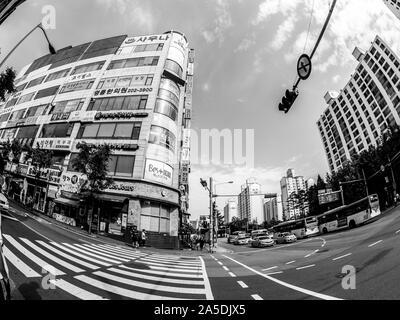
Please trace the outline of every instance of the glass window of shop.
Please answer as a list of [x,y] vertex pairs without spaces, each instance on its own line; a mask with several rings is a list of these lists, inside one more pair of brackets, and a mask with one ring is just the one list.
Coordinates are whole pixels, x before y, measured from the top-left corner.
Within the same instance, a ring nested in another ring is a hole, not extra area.
[[43,126],[41,133],[40,138],[56,138],[69,137],[71,134],[73,128],[73,124],[67,123],[58,123],[56,124],[47,124]]
[[113,123],[89,124],[83,124],[80,128],[76,139],[94,139],[98,138],[109,139],[123,139],[136,140],[139,138],[141,126],[141,122],[117,122]]
[[33,139],[35,138],[39,128],[39,126],[25,126],[27,127],[23,127],[19,128],[17,135],[16,134],[16,139],[32,138]]
[[41,90],[38,91],[34,99],[34,100],[45,97],[55,95],[57,92],[59,88],[59,86],[54,86],[52,87],[51,87]]
[[123,235],[124,227],[122,226],[123,216],[127,217],[128,211],[128,202],[126,201],[122,203],[113,202],[107,201],[102,201],[100,211],[100,229],[106,233],[115,235],[119,236]]
[[169,79],[165,78],[162,78],[160,82],[160,88],[165,89],[173,93],[174,93],[178,100],[179,100],[180,93],[180,89],[178,85],[173,81]]
[[84,99],[73,99],[75,100],[71,100],[61,101],[53,103],[53,106],[49,114],[58,113],[65,113],[82,110],[81,109],[84,103]]
[[4,113],[6,114],[2,114],[0,117],[0,122],[2,122],[7,121],[10,115],[10,113]]
[[66,77],[71,69],[72,68],[70,68],[59,71],[55,72],[54,72],[48,75],[44,82],[46,83],[47,82],[55,80],[61,78]]
[[176,121],[178,113],[178,111],[176,107],[171,103],[165,100],[161,99],[158,99],[157,98],[155,107],[154,112],[162,114],[167,116],[173,120],[174,121]]
[[31,101],[33,97],[35,94],[35,92],[31,92],[33,93],[26,94],[20,97],[18,101],[18,104],[21,104],[25,102]]
[[23,110],[14,111],[11,115],[9,119],[10,120],[18,120],[22,119],[24,114],[26,110],[27,109],[21,109]]
[[71,75],[83,73],[93,71],[100,70],[103,66],[105,62],[106,61],[100,61],[98,62],[92,63],[78,66],[74,68],[74,69],[71,73]]
[[42,115],[44,114],[46,109],[47,105],[37,105],[39,106],[35,106],[28,109],[25,115],[25,118]]
[[165,69],[171,71],[180,77],[182,77],[183,71],[182,67],[176,62],[172,60],[168,59],[167,59],[165,63]]
[[145,229],[147,231],[161,233],[170,233],[170,211],[171,211],[170,207],[164,205],[156,202],[145,201],[141,201],[142,212],[141,215],[141,229]]
[[28,88],[41,84],[46,76],[41,76],[43,77],[40,77],[30,81],[26,87],[27,88]]
[[133,67],[148,66],[155,66],[158,64],[159,58],[158,56],[153,56],[151,57],[146,57],[134,58],[117,60],[111,61],[107,69],[109,70],[114,69],[129,68]]
[[17,128],[13,128],[11,129],[5,129],[1,130],[0,138],[1,137],[3,139],[13,139],[17,130]]
[[160,145],[174,152],[176,143],[176,139],[174,134],[168,130],[162,127],[158,126],[152,125],[150,131],[149,139],[149,143]]
[[135,96],[127,96],[107,98],[97,98],[90,102],[87,111],[103,111],[126,110],[132,110],[145,109],[147,104],[148,96],[146,95],[139,95]]
[[130,177],[132,177],[133,173],[134,166],[135,160],[135,156],[121,155],[112,155],[109,160],[108,167],[108,173],[113,176]]
[[13,98],[9,100],[8,100],[4,108],[7,108],[13,106],[17,103],[18,99],[19,98]]
[[151,43],[153,44],[149,44],[137,45],[129,46],[119,49],[116,54],[119,55],[125,55],[130,54],[134,52],[138,52],[155,51],[160,51],[163,49],[164,45],[163,43]]
[[15,91],[16,93],[21,91],[25,89],[25,88],[28,83],[27,82],[20,85],[16,86]]
[[168,90],[160,88],[158,92],[158,97],[165,99],[166,99],[172,102],[176,105],[179,105],[179,98],[172,92]]

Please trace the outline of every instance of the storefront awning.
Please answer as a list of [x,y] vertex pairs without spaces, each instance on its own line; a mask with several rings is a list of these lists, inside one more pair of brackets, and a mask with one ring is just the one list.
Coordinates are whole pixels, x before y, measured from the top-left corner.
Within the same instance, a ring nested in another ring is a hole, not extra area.
[[79,201],[63,198],[57,198],[53,200],[56,203],[62,204],[68,206],[79,207],[80,203]]
[[128,198],[125,196],[112,195],[106,194],[99,194],[95,197],[99,200],[108,201],[121,203],[125,201]]

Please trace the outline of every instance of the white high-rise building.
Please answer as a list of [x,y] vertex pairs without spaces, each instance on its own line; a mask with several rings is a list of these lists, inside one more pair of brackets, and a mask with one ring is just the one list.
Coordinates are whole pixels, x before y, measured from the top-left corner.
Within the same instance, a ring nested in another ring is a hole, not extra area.
[[278,213],[277,198],[273,198],[264,203],[265,220],[268,222],[270,222],[273,220],[278,221]]
[[261,185],[259,184],[253,179],[246,179],[246,184],[242,185],[241,192],[238,196],[238,208],[239,218],[243,219],[247,218],[250,223],[256,222],[254,223],[260,224],[265,221],[264,208],[264,194],[261,193]]
[[281,191],[283,214],[283,219],[288,220],[294,218],[298,218],[303,212],[306,216],[308,213],[308,207],[307,202],[303,211],[300,206],[295,199],[294,195],[299,193],[300,190],[307,191],[307,186],[305,180],[303,176],[295,176],[294,169],[287,169],[287,175],[281,179],[280,183],[281,187]]
[[387,6],[396,16],[396,17],[400,19],[400,0],[383,0],[384,2]]
[[234,217],[238,218],[238,211],[237,202],[235,199],[231,199],[229,200],[228,200],[224,208],[224,219],[225,223],[230,223]]
[[400,124],[400,59],[378,35],[376,37],[368,51],[364,53],[357,48],[352,53],[359,63],[347,84],[339,94],[328,93],[324,96],[328,106],[317,122],[326,154],[330,170],[335,171],[354,155],[376,144],[381,134],[391,126]]

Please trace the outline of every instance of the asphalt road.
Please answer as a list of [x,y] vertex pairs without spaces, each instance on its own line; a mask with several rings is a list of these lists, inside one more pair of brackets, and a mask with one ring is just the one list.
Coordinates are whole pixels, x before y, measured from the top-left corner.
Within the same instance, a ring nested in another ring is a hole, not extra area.
[[215,298],[220,299],[309,299],[400,299],[400,207],[389,210],[380,216],[377,220],[351,230],[345,230],[299,241],[293,244],[277,245],[271,248],[258,249],[245,246],[236,246],[226,243],[226,239],[219,239],[219,246],[231,251],[227,253],[216,253],[206,262],[208,274]]

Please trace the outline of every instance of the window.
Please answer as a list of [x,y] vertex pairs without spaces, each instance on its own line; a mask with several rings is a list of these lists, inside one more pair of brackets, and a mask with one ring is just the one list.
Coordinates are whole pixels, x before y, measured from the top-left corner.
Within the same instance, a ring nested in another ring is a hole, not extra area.
[[55,102],[50,114],[57,113],[66,113],[80,110],[81,109],[84,102],[85,101],[80,99],[76,99],[74,100],[70,100]]
[[10,114],[11,113],[5,113],[7,114],[2,114],[0,117],[0,122],[2,122],[7,121]]
[[59,88],[59,86],[55,86],[51,87],[41,90],[38,91],[34,99],[36,100],[37,99],[49,96],[55,95],[57,92]]
[[172,60],[168,59],[167,59],[165,63],[165,69],[169,69],[167,70],[171,71],[180,77],[182,77],[183,71],[182,67],[176,62]]
[[97,139],[95,138],[119,139],[136,140],[139,138],[141,126],[141,122],[130,122],[128,123],[121,122],[117,123],[112,123],[90,124],[86,124],[82,125],[77,135],[77,139],[83,139],[88,138]]
[[101,61],[97,62],[88,64],[82,65],[75,67],[71,73],[71,75],[83,73],[93,71],[100,70],[103,66],[105,61]]
[[146,107],[148,95],[144,96],[127,96],[107,98],[96,98],[90,103],[88,107],[88,111],[100,111],[123,110],[130,110],[145,109]]
[[27,113],[25,114],[25,118],[36,116],[44,114],[45,108],[46,110],[47,105],[38,105],[40,106],[35,106],[28,109]]
[[151,232],[170,233],[170,215],[171,211],[170,207],[165,206],[155,202],[146,201],[142,201],[141,204],[142,209],[141,218],[141,228]]
[[21,104],[25,102],[31,101],[33,97],[35,94],[35,92],[31,92],[33,93],[26,94],[20,97],[18,101],[18,104]]
[[116,167],[114,175],[117,176],[126,176],[130,177],[133,175],[133,171],[135,158],[134,156],[123,156],[119,155],[121,156],[117,156]]
[[107,89],[117,87],[121,87],[144,86],[149,86],[152,84],[153,78],[154,77],[152,74],[148,75],[144,74],[145,75],[128,76],[118,77],[108,78],[102,79],[99,83],[97,87],[97,89]]
[[68,83],[61,88],[60,93],[72,92],[75,91],[86,90],[91,88],[94,82],[94,80],[93,79],[89,79],[87,80],[79,81]]
[[23,110],[14,111],[11,115],[9,119],[10,120],[17,120],[22,119],[24,114],[26,110],[27,109],[21,109]]
[[107,69],[109,70],[114,69],[128,68],[142,66],[155,66],[158,64],[159,58],[160,57],[152,56],[150,57],[142,58],[134,58],[118,60],[111,61]]
[[157,99],[156,102],[156,104],[154,112],[166,115],[174,121],[177,119],[178,111],[176,107],[171,103],[167,101],[161,99]]
[[17,139],[32,138],[33,140],[36,136],[39,126],[28,126],[20,128],[16,136]]
[[26,87],[26,89],[40,84],[42,83],[45,77],[46,76],[41,76],[43,77],[40,77],[30,81]]
[[174,151],[175,149],[176,139],[173,133],[166,129],[158,126],[152,125],[150,130],[149,143],[155,144],[163,146],[168,149]]
[[73,125],[74,124],[64,123],[59,123],[55,124],[47,124],[43,126],[42,131],[40,137],[43,138],[54,138],[69,137],[72,131]]
[[62,78],[67,76],[70,70],[70,68],[55,72],[48,75],[44,82],[47,82],[52,81],[57,79]]

